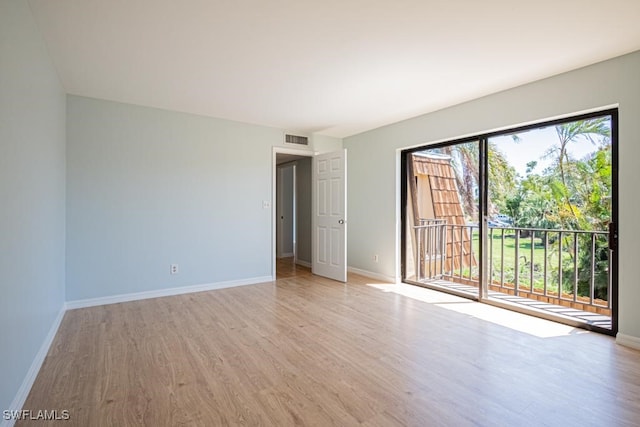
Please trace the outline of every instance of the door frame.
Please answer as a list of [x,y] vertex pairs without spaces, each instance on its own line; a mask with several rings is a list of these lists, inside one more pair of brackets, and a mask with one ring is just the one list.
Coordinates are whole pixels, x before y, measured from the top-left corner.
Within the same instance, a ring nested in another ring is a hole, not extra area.
[[[271,257],[272,265],[271,272],[272,280],[276,280],[276,266],[277,254],[276,250],[277,232],[276,233],[277,225],[277,217],[276,206],[277,200],[276,183],[278,170],[277,163],[277,154],[288,154],[313,158],[317,153],[311,150],[300,149],[278,146],[274,146],[272,149],[272,177],[271,212]],[[295,237],[294,238],[294,245],[296,244]],[[296,250],[294,246],[294,254]]]

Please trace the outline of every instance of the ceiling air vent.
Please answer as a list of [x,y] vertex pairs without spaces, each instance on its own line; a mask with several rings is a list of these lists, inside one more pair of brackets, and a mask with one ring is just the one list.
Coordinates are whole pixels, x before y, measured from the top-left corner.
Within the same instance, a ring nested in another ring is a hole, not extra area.
[[288,143],[302,145],[308,145],[308,137],[304,136],[300,136],[288,134],[286,134],[285,137],[285,142]]

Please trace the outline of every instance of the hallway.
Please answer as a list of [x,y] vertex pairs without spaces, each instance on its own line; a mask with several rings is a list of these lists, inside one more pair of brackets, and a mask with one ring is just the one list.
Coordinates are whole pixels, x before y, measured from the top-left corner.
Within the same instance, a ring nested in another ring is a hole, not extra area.
[[311,268],[300,265],[294,263],[294,257],[288,257],[284,258],[276,258],[276,278],[279,279],[295,278],[296,277],[308,276],[312,274]]

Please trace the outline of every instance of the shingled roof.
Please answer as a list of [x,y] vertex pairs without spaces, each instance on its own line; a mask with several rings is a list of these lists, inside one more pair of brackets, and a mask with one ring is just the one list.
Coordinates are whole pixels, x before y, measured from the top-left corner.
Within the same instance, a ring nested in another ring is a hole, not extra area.
[[428,176],[431,198],[436,219],[446,219],[448,224],[464,225],[465,221],[464,214],[458,192],[455,175],[451,162],[450,156],[434,154],[415,153],[412,155],[414,167],[414,174]]
[[[426,217],[433,215],[437,219],[445,219],[448,225],[466,225],[465,217],[458,191],[455,173],[452,165],[450,156],[430,153],[412,153],[409,160],[413,163],[413,173],[415,177],[428,180],[429,185],[419,185],[424,180],[418,179],[416,184],[416,196],[431,200],[433,211],[428,215],[424,212],[414,212],[414,219],[430,219]],[[467,228],[447,227],[447,245],[446,270],[457,272],[460,268],[460,261],[462,257],[462,268],[471,265],[477,265],[476,257],[470,256],[471,242]],[[428,194],[418,194],[421,192],[428,192]],[[462,254],[459,253],[462,247]]]

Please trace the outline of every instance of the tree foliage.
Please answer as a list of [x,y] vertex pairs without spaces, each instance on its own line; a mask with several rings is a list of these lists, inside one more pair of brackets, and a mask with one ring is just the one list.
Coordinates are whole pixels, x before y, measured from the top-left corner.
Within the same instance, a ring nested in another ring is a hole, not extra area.
[[[561,124],[554,127],[559,140],[544,156],[553,159],[552,165],[540,172],[536,171],[537,161],[528,162],[526,176],[521,179],[515,192],[507,196],[505,206],[519,227],[580,230],[605,230],[609,220],[610,214],[611,186],[611,155],[609,118],[605,117]],[[577,159],[570,156],[569,143],[587,142],[596,146],[596,150],[585,158]]]
[[[480,171],[479,146],[478,142],[470,142],[440,148],[440,152],[451,157],[456,177],[456,182],[461,200],[464,213],[469,221],[478,221],[478,190],[480,186]],[[489,211],[493,214],[505,209],[506,195],[514,192],[516,188],[516,172],[514,167],[510,165],[503,153],[497,148],[495,144],[489,143],[490,148],[488,156],[489,170],[489,192],[500,196],[490,201]]]
[[[544,155],[553,160],[550,166],[541,171],[536,171],[537,161],[532,161],[527,164],[526,176],[520,178],[516,190],[505,200],[505,208],[517,227],[530,228],[599,231],[605,231],[611,217],[611,199],[612,195],[610,121],[607,117],[561,124],[554,127],[559,141]],[[606,238],[597,238],[592,243],[590,235],[573,235],[566,233],[562,245],[564,253],[563,262],[562,288],[571,294],[577,280],[578,295],[588,295],[592,279],[594,283],[594,297],[608,299],[608,251]],[[583,158],[573,158],[570,154],[569,145],[580,142],[594,145],[594,151]],[[579,252],[574,254],[574,238],[578,239]],[[573,274],[577,259],[577,279]],[[590,276],[593,267],[594,277]]]

